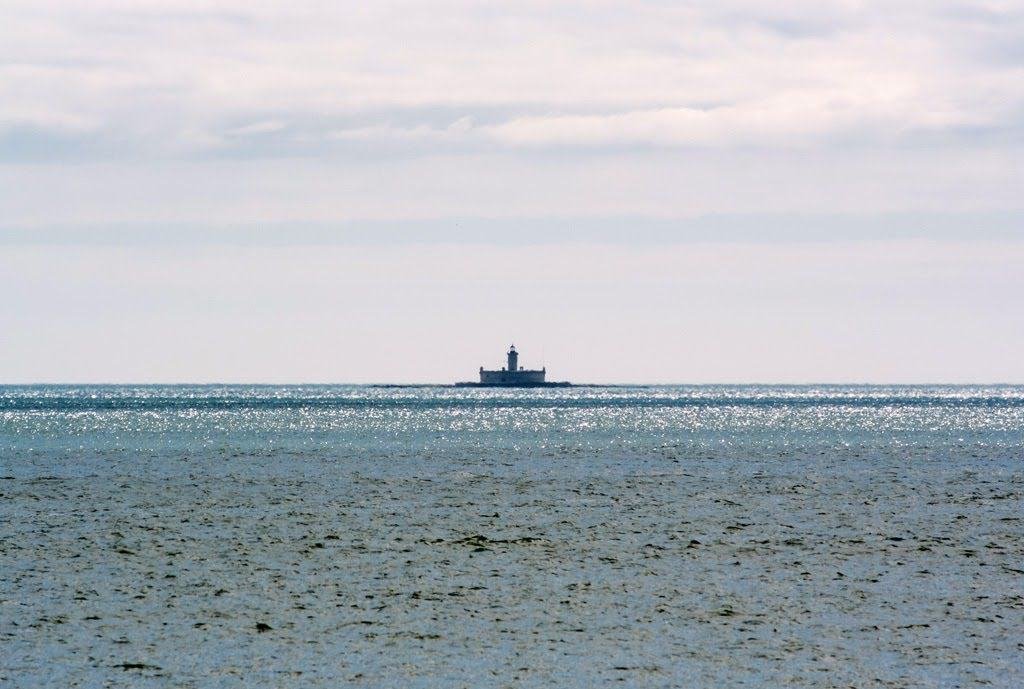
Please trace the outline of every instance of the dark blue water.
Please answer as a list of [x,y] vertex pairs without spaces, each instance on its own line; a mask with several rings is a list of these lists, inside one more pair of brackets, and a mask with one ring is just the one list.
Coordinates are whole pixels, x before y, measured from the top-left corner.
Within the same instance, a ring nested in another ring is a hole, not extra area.
[[342,386],[32,386],[0,389],[0,685],[146,687],[213,686],[505,687],[690,686],[1020,687],[1024,681],[1020,631],[1024,624],[1024,386],[763,386],[586,387],[544,390]]

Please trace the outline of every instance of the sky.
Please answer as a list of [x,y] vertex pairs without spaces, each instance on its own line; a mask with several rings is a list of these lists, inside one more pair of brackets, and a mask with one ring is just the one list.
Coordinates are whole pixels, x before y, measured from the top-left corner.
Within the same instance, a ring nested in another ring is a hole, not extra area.
[[552,378],[586,382],[1024,382],[1024,0],[689,2],[591,0],[587,2],[197,2],[181,0],[7,0],[0,14],[0,382],[448,382],[473,378],[479,366],[497,367],[513,341],[525,366],[546,365]]

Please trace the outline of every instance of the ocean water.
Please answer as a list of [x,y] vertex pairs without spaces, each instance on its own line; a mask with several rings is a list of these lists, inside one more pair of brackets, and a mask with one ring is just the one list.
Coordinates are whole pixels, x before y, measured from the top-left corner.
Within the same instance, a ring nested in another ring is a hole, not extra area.
[[356,386],[0,386],[0,686],[23,687],[597,687],[1024,687],[1024,386],[665,386],[511,390]]

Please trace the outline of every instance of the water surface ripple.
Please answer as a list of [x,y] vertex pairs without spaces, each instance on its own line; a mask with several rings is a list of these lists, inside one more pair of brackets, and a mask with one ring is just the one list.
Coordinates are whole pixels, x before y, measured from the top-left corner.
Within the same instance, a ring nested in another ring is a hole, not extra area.
[[1020,687],[1024,677],[1024,386],[657,386],[506,390],[418,386],[217,386],[9,386],[0,388],[0,683],[11,687],[566,686]]

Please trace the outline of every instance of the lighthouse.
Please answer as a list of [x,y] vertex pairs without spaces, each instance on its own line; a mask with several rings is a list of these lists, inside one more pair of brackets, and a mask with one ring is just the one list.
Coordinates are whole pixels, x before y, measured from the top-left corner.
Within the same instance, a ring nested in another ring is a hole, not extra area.
[[456,383],[456,386],[465,387],[566,387],[571,384],[567,382],[546,382],[546,366],[539,369],[529,369],[519,366],[518,359],[519,354],[512,344],[506,354],[507,365],[499,370],[488,370],[481,366],[479,370],[480,382],[464,382]]

